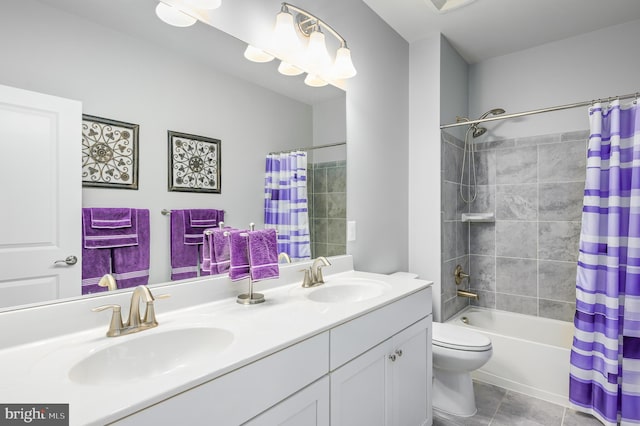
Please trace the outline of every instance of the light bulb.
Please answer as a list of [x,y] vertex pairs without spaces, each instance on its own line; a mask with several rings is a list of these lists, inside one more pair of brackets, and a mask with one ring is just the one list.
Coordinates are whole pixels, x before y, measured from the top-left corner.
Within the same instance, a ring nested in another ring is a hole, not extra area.
[[276,18],[276,24],[274,30],[274,49],[282,55],[286,56],[295,53],[300,47],[300,42],[294,28],[293,17],[288,11],[281,11]]
[[251,45],[248,45],[244,53],[244,57],[250,61],[262,63],[269,62],[275,58],[271,55],[262,50]]
[[335,60],[333,68],[333,77],[340,79],[347,79],[355,76],[357,72],[352,62],[349,48],[344,47],[340,47],[337,51]]
[[304,81],[305,84],[312,87],[322,87],[327,85],[328,83],[324,80],[319,77],[315,74],[307,74]]
[[313,73],[322,75],[326,73],[331,63],[331,59],[328,53],[325,42],[325,37],[323,33],[315,29],[310,35],[309,41],[306,53],[306,62]]
[[190,16],[186,14],[177,8],[173,6],[160,2],[157,6],[155,10],[157,16],[164,22],[170,25],[178,27],[187,27],[192,25],[196,23],[197,19]]
[[278,70],[281,74],[289,76],[296,76],[302,74],[304,71],[297,67],[284,61],[281,61],[280,66],[279,64]]

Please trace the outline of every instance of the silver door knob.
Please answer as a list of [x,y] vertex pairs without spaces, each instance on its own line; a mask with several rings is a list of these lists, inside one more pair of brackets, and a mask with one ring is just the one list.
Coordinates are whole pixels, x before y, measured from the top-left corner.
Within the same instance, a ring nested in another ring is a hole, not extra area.
[[393,362],[397,361],[396,360],[396,355],[394,354],[392,354],[387,357]]
[[395,351],[395,353],[398,357],[402,357],[403,353],[404,352],[400,349],[399,349]]
[[54,265],[60,263],[64,263],[69,266],[74,265],[76,264],[78,260],[76,256],[71,255],[67,257],[63,260],[56,260],[54,263]]

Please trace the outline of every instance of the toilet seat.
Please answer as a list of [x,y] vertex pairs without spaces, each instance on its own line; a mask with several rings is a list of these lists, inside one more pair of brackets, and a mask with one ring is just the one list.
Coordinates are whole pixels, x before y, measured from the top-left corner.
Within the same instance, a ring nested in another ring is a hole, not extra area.
[[440,323],[433,323],[433,327],[432,342],[434,346],[438,346],[444,348],[464,351],[477,352],[487,351],[492,349],[491,340],[486,336],[480,333],[468,330],[463,327],[450,324]]

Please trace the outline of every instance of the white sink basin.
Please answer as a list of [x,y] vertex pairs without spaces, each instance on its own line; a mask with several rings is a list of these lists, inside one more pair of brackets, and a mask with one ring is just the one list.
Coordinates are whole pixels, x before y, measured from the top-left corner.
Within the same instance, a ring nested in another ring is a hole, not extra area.
[[234,339],[234,335],[230,331],[218,328],[196,328],[174,329],[157,333],[147,334],[143,331],[134,335],[130,339],[94,352],[73,366],[69,372],[69,378],[74,382],[82,384],[116,384],[163,375],[197,363],[203,362],[230,346]]
[[348,279],[343,279],[327,280],[325,284],[310,291],[306,296],[311,301],[323,303],[352,303],[366,300],[380,296],[391,287],[388,284],[382,281],[360,278],[350,278]]

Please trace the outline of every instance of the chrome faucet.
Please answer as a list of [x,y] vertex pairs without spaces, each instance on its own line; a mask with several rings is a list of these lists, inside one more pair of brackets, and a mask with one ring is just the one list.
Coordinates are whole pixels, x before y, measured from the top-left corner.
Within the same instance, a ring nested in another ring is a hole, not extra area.
[[[151,328],[156,327],[158,323],[155,316],[154,301],[156,299],[171,297],[168,293],[154,297],[147,286],[141,285],[135,288],[132,294],[129,314],[127,322],[123,324],[120,305],[113,304],[100,306],[92,309],[93,312],[99,312],[108,309],[112,309],[113,311],[108,331],[106,332],[107,337],[113,337],[130,334]],[[146,302],[145,316],[141,318],[140,309],[140,301]]]
[[115,278],[110,274],[106,274],[99,280],[98,285],[101,287],[105,287],[110,291],[117,290],[117,284]]
[[320,285],[324,283],[322,272],[322,268],[326,266],[330,266],[331,264],[327,258],[323,256],[320,256],[314,260],[310,268],[303,270],[305,273],[302,286],[306,288]]

